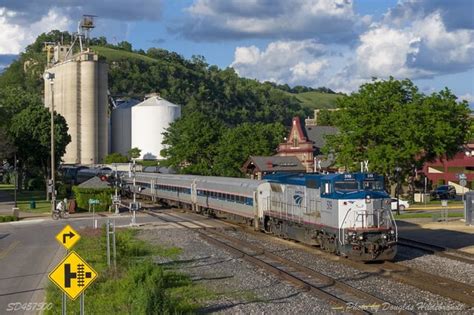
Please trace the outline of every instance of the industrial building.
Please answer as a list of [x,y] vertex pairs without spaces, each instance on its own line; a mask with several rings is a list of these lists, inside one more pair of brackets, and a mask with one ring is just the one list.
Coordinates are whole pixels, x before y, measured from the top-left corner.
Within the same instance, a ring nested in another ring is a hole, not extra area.
[[[145,100],[131,108],[131,148],[140,148],[141,152],[140,159],[151,160],[164,158],[160,155],[160,151],[165,147],[162,145],[163,137],[162,133],[169,127],[169,125],[181,116],[181,107],[162,98],[157,93],[153,93],[146,96]],[[119,131],[113,126],[114,133]]]
[[108,153],[108,131],[107,94],[108,82],[107,73],[108,67],[106,63],[99,60],[98,55],[88,50],[82,52],[72,56],[68,59],[64,60],[65,55],[60,53],[69,47],[57,45],[55,49],[55,63],[45,71],[55,74],[54,82],[45,81],[45,102],[47,107],[51,108],[51,92],[54,99],[54,110],[64,117],[68,125],[71,141],[66,148],[66,152],[63,158],[65,164],[90,164],[101,163]]

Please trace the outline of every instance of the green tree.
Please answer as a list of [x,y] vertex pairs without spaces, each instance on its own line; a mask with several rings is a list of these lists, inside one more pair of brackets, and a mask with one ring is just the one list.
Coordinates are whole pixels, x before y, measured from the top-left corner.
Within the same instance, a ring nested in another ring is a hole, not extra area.
[[4,159],[7,159],[11,158],[16,149],[9,135],[4,127],[0,127],[0,161]]
[[141,150],[139,148],[135,147],[133,148],[131,148],[128,152],[128,157],[131,159],[135,159],[139,158],[141,154]]
[[167,147],[161,151],[161,155],[166,158],[165,165],[174,167],[183,173],[192,174],[211,175],[214,173],[212,169],[213,165],[214,157],[216,153],[220,136],[224,127],[220,121],[214,118],[210,118],[199,112],[194,112],[177,120],[171,124],[167,131],[163,133],[164,137],[163,144]]
[[0,126],[9,126],[10,122],[13,117],[24,109],[32,105],[37,106],[42,106],[41,98],[37,94],[28,92],[22,88],[15,86],[7,86],[0,89],[0,114],[2,118],[0,121]]
[[392,78],[388,80],[377,80],[361,86],[359,91],[337,101],[338,105],[341,109],[340,117],[337,121],[340,133],[334,136],[330,136],[325,149],[326,153],[333,152],[337,154],[337,162],[351,170],[359,169],[361,160],[369,160],[369,169],[386,175],[394,175],[394,170],[398,165],[402,170],[402,176],[408,175],[415,167],[419,167],[424,163],[437,157],[444,157],[449,158],[458,152],[459,148],[469,137],[469,110],[467,102],[457,102],[456,97],[447,89],[427,96],[419,92],[416,86],[409,80],[396,80]]
[[280,123],[267,124],[259,123],[253,124],[245,123],[234,128],[226,130],[219,141],[213,169],[214,175],[239,177],[242,176],[241,168],[245,161],[252,155],[271,155],[275,154],[276,149],[279,143],[281,143],[287,131],[285,127]]
[[126,163],[129,161],[128,157],[123,155],[119,153],[114,152],[106,156],[105,159],[104,158],[106,164],[117,163]]
[[[50,138],[50,113],[47,108],[35,105],[31,105],[13,117],[9,131],[12,140],[17,149],[17,157],[23,169],[33,170],[36,169],[47,179],[49,174],[50,160],[51,157],[50,152],[51,147]],[[71,140],[71,136],[67,133],[68,129],[65,119],[60,115],[55,113],[54,117],[55,131],[55,162],[59,164],[67,146]]]

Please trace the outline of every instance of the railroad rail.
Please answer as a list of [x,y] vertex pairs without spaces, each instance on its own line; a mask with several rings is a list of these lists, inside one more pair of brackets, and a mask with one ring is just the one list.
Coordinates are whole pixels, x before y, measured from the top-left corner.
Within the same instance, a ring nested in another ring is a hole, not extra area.
[[404,246],[416,249],[425,251],[437,256],[446,258],[470,264],[474,264],[474,254],[458,250],[418,241],[412,239],[402,238],[399,237],[398,244]]
[[[225,249],[230,252],[291,283],[297,287],[320,299],[328,301],[333,306],[333,310],[359,314],[372,314],[384,308],[396,313],[412,314],[381,299],[328,276],[272,253],[261,247],[239,239],[218,231],[214,228],[210,228],[199,223],[170,213],[159,214],[146,210],[147,214],[157,217],[166,222],[170,222],[190,230],[190,224],[196,225],[200,229],[193,229],[206,241],[217,246]],[[180,223],[184,221],[189,224]]]

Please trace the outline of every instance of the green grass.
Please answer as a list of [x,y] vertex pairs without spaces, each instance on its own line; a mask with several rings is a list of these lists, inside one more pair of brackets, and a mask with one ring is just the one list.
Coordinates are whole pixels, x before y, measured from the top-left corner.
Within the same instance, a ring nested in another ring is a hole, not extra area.
[[[398,215],[394,215],[395,219],[401,219],[420,218],[438,218],[440,217],[440,213],[405,213]],[[462,217],[465,215],[463,213],[459,213],[455,212],[456,213],[449,213],[448,211],[448,217],[457,218]]]
[[[38,213],[49,212],[51,208],[51,203],[45,199],[46,194],[44,190],[38,191],[27,191],[23,190],[21,191],[17,191],[17,204],[20,210],[33,213]],[[14,200],[14,185],[2,184],[0,186],[0,190],[7,194],[12,201]],[[34,200],[36,204],[36,209],[30,209],[30,201]]]
[[[203,287],[192,282],[189,277],[174,270],[172,266],[168,268],[161,267],[153,262],[153,256],[176,258],[182,250],[175,248],[156,247],[135,238],[136,230],[117,230],[117,269],[106,266],[105,230],[89,230],[79,231],[82,237],[75,249],[77,253],[91,265],[99,274],[98,279],[86,290],[85,299],[85,312],[92,314],[172,314],[195,313],[203,301],[213,298],[213,294]],[[61,291],[51,283],[47,288],[47,302],[53,303],[53,309],[45,314],[59,314],[61,307]],[[75,301],[68,300],[68,314],[79,314],[79,299]]]
[[9,215],[7,216],[0,216],[0,223],[3,222],[7,222],[16,221],[19,219],[14,216]]
[[[435,205],[437,206],[441,206],[441,201],[439,200],[430,200],[430,201],[426,203],[427,206],[431,206]],[[451,205],[463,205],[463,201],[461,200],[448,200],[448,206]],[[424,202],[419,202],[421,203],[414,203],[411,205],[419,207],[420,206],[424,206],[425,204]]]
[[143,60],[149,62],[156,62],[158,61],[150,57],[131,52],[105,47],[97,46],[92,46],[91,49],[96,52],[101,56],[105,57],[109,62],[126,59],[138,59]]
[[293,94],[289,94],[294,96],[301,101],[303,106],[312,109],[323,109],[336,108],[336,100],[344,96],[337,94],[332,94],[317,92],[303,92],[305,93]]
[[14,185],[10,184],[0,184],[0,190],[12,190],[14,189]]

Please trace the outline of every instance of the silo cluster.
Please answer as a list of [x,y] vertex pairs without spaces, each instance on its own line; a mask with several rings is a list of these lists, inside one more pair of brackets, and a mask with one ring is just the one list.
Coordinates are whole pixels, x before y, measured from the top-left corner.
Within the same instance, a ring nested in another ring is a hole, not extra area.
[[169,125],[181,116],[181,107],[166,100],[154,93],[146,96],[144,101],[136,105],[130,102],[124,103],[117,106],[112,113],[112,152],[117,152],[125,155],[130,148],[139,148],[141,151],[140,159],[150,160],[163,159],[159,152],[165,147],[162,145],[163,137],[162,133],[169,127]]

